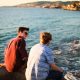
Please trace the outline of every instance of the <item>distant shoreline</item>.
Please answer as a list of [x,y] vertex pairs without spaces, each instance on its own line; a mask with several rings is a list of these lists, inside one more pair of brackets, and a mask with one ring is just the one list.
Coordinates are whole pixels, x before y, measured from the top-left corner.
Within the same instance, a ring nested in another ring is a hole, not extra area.
[[38,1],[40,2],[27,3],[17,5],[13,6],[1,6],[4,7],[13,7],[26,8],[46,8],[55,9],[53,8],[66,10],[76,11],[80,11],[80,1],[68,1],[64,2],[60,1],[53,2],[47,1]]
[[38,8],[50,8],[54,9],[54,8],[58,9],[58,8],[66,10],[79,11],[80,11],[80,1],[69,1],[65,2],[59,1],[54,2],[44,1],[38,1],[40,2],[27,3],[14,6],[12,7],[17,7],[30,8],[30,7],[35,8],[33,7]]

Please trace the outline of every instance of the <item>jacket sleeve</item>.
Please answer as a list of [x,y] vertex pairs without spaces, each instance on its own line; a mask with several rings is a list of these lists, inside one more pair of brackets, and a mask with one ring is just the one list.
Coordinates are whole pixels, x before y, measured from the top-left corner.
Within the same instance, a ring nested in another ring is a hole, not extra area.
[[8,71],[8,72],[12,72],[15,64],[16,62],[16,49],[17,49],[15,44],[15,40],[11,40],[8,45],[7,48],[6,47],[4,54],[5,52],[4,63],[5,61],[5,66]]

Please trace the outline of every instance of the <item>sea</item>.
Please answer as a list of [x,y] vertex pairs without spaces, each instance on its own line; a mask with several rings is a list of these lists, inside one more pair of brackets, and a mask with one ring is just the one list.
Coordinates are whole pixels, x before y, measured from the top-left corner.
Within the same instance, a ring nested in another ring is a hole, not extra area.
[[[54,45],[60,44],[67,43],[74,39],[80,39],[80,11],[71,11],[60,9],[56,9],[40,8],[24,8],[8,7],[0,7],[0,63],[4,62],[4,50],[10,39],[16,37],[17,33],[18,27],[22,26],[29,27],[30,29],[28,37],[26,40],[26,46],[27,44],[26,48],[30,49],[32,46],[38,43],[39,43],[39,36],[40,32],[49,32],[51,33],[53,38],[51,43],[52,43],[50,47],[53,48]],[[62,63],[64,60],[63,58],[69,58],[74,61],[71,61],[77,63],[76,65],[72,64],[73,69],[77,68],[78,70],[80,67],[80,56],[79,54],[75,56],[71,55],[73,57],[71,57],[67,54],[63,53],[64,55],[68,55],[64,57],[62,54],[61,58],[63,59]]]

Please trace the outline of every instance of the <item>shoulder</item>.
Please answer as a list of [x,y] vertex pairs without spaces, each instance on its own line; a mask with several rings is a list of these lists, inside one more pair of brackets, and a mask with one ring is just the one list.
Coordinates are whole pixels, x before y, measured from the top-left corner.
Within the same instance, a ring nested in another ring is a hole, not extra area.
[[11,42],[16,42],[16,38],[13,38],[9,40],[8,43],[9,44],[13,43]]
[[33,46],[32,47],[30,50],[30,52],[38,52],[43,50],[43,48],[39,43],[37,44],[36,44]]
[[17,37],[16,38],[12,38],[9,42],[9,44],[15,44],[16,45],[25,44],[25,40],[21,38]]
[[52,49],[47,46],[45,46],[45,51],[50,52],[52,52]]
[[37,49],[40,45],[39,44],[35,44],[34,47],[33,45],[31,49]]

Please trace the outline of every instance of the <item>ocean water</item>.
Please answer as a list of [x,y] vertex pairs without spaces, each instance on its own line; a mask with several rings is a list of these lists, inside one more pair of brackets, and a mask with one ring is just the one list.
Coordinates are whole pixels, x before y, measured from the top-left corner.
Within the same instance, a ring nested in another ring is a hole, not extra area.
[[[19,26],[26,26],[30,28],[29,35],[27,39],[26,38],[27,48],[30,48],[35,44],[39,42],[39,33],[45,31],[47,31],[51,33],[53,37],[52,44],[57,44],[61,42],[61,41],[64,42],[64,41],[67,42],[73,38],[80,38],[80,11],[70,11],[59,9],[50,9],[44,8],[46,9],[42,8],[21,8],[5,7],[1,7],[0,10],[0,62],[3,62],[4,54],[4,49],[6,46],[6,45],[11,38],[16,37],[17,33],[17,30]],[[78,61],[80,57],[80,56],[78,56]]]

